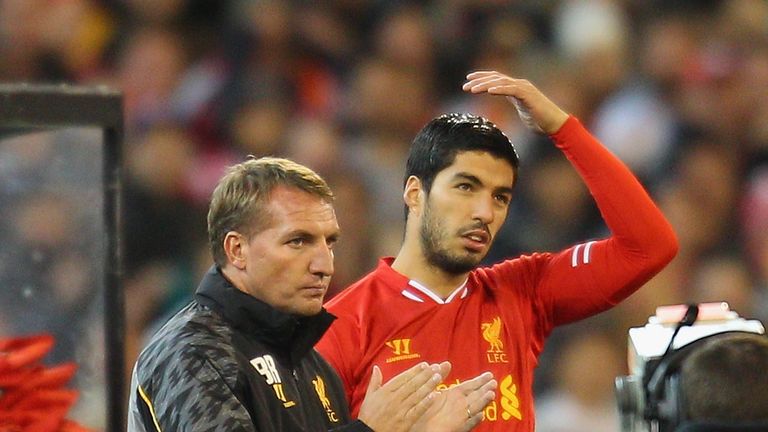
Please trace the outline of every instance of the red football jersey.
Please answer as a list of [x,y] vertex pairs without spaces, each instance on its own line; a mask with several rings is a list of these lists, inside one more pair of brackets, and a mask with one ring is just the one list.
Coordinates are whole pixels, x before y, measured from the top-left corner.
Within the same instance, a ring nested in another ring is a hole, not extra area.
[[475,429],[481,431],[534,431],[534,419],[532,385],[534,369],[547,336],[555,326],[579,320],[608,309],[631,294],[669,262],[677,250],[676,238],[669,224],[628,169],[585,130],[573,116],[552,138],[579,172],[593,195],[612,234],[610,238],[579,244],[557,253],[540,253],[505,261],[492,267],[476,269],[469,274],[467,281],[445,300],[390,268],[392,258],[382,259],[377,269],[332,299],[326,306],[338,318],[317,346],[322,355],[335,367],[344,382],[353,415],[357,414],[375,364],[381,368],[385,381],[421,361],[433,363],[449,360],[453,366],[451,373],[441,385],[446,388],[488,371],[492,372],[499,384],[495,400],[485,409],[483,422]]

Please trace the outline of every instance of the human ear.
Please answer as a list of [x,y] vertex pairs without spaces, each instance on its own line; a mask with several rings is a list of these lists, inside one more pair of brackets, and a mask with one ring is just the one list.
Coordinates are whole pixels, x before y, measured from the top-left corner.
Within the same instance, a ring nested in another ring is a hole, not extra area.
[[227,257],[227,261],[236,268],[240,270],[244,270],[246,265],[246,259],[248,251],[248,246],[246,237],[235,231],[229,231],[225,236],[223,242],[223,248]]
[[404,188],[403,197],[405,203],[409,210],[418,212],[420,205],[424,198],[423,195],[423,190],[421,180],[415,176],[410,176],[407,180]]

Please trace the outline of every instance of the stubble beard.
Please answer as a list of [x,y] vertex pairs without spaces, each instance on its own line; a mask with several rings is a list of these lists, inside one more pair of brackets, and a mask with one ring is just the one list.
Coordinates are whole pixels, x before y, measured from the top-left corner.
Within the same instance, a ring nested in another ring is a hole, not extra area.
[[429,203],[424,208],[423,218],[420,228],[420,241],[426,259],[429,264],[451,275],[459,275],[467,273],[476,268],[483,256],[479,256],[468,253],[461,255],[457,254],[453,254],[445,248],[444,244],[449,237],[447,230],[438,217],[434,216],[430,208]]

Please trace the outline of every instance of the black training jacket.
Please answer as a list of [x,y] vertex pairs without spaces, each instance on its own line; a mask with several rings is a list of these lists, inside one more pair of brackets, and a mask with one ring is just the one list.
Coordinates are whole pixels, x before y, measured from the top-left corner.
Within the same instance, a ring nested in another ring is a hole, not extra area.
[[129,408],[128,428],[129,432],[178,431],[371,431],[361,421],[350,421],[342,384],[334,371],[312,347],[335,318],[324,310],[318,315],[300,319],[280,312],[233,287],[214,266],[201,281],[193,301],[170,319],[154,336],[139,357],[133,371]]

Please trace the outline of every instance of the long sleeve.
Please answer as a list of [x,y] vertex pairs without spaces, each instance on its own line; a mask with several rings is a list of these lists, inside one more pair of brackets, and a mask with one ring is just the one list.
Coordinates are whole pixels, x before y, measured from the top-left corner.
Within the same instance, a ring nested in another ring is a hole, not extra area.
[[177,430],[212,431],[231,431],[256,432],[257,430],[246,408],[231,390],[219,373],[209,362],[202,360],[194,371],[183,367],[175,368],[173,376],[176,382],[163,382],[164,376],[159,376],[160,382],[155,382],[152,388],[145,388],[138,381],[135,370],[132,381],[129,408],[128,432],[155,432]]
[[630,295],[670,262],[678,250],[678,243],[671,226],[629,169],[594,138],[575,117],[570,117],[560,130],[551,137],[581,176],[593,197],[611,234],[610,238],[580,244],[554,255],[544,269],[537,288],[553,325],[560,325],[592,315],[616,304]]

